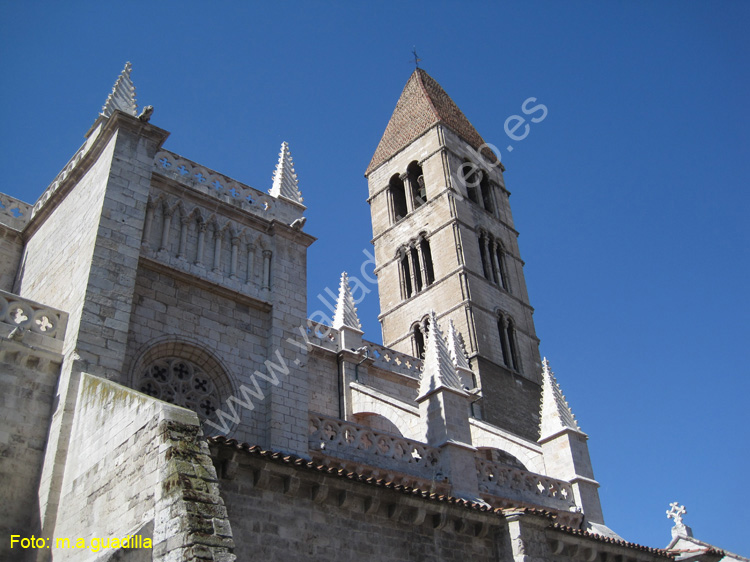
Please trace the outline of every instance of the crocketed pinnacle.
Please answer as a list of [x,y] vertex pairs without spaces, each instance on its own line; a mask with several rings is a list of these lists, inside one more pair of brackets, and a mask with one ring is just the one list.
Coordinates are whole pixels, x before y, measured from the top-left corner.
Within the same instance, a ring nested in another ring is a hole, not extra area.
[[566,429],[570,429],[578,432],[582,432],[569,406],[551,369],[548,361],[545,357],[543,360],[543,373],[541,420],[541,438],[543,439]]
[[132,66],[128,61],[117,80],[101,111],[101,115],[107,118],[110,117],[115,110],[119,110],[136,117],[137,111],[136,94],[134,85],[130,77]]
[[429,327],[420,382],[419,396],[418,400],[440,388],[449,388],[463,392],[463,388],[447,343],[439,327],[434,309],[429,314]]
[[449,320],[449,324],[446,339],[447,345],[455,368],[471,372],[466,354],[462,337],[453,324],[452,320]]
[[269,193],[275,197],[282,197],[298,203],[302,203],[303,199],[298,187],[298,181],[288,143],[283,141],[281,148],[277,165],[273,175],[273,184]]
[[[365,174],[366,176],[407,146],[438,123],[444,124],[471,146],[478,150],[485,144],[482,138],[460,109],[440,85],[424,69],[417,68],[412,74],[407,82]],[[497,158],[490,149],[484,148],[481,152],[494,163]]]
[[338,329],[345,327],[352,328],[357,330],[361,330],[361,325],[357,315],[357,311],[352,294],[347,272],[343,272],[341,276],[339,291],[333,322],[333,328]]

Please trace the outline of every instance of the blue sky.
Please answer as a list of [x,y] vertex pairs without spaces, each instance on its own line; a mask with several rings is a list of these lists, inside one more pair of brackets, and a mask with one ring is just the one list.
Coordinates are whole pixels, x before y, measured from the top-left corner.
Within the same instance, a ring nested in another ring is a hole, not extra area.
[[[678,501],[688,506],[686,521],[701,539],[750,557],[746,519],[750,438],[748,408],[748,228],[750,161],[748,132],[750,4],[738,2],[530,2],[285,3],[272,6],[247,3],[146,2],[12,2],[0,1],[0,50],[3,192],[33,203],[79,146],[127,59],[131,61],[140,105],[155,105],[152,123],[171,132],[166,148],[260,189],[268,189],[281,141],[289,141],[308,209],[306,230],[319,239],[309,250],[309,309],[316,310],[315,295],[335,286],[342,269],[356,275],[371,237],[364,171],[412,68],[411,49],[416,45],[424,67],[449,93],[486,140],[501,149],[541,349],[548,358],[589,441],[607,523],[628,540],[662,548],[669,540],[668,502]],[[511,143],[502,127],[528,97],[536,97],[550,112],[523,141]],[[375,289],[359,305],[366,338],[380,341]]]

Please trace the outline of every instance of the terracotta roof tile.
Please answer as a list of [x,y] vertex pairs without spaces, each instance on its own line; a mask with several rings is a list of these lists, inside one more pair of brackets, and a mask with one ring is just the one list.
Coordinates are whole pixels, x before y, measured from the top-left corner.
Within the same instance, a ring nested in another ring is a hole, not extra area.
[[668,559],[674,559],[674,555],[666,550],[644,546],[639,544],[607,537],[586,531],[562,525],[558,523],[553,523],[550,528],[572,535],[584,537],[598,541],[646,552]]
[[[366,176],[379,166],[438,123],[444,124],[475,149],[479,149],[484,143],[483,139],[458,107],[439,84],[422,69],[416,69],[407,82],[365,174]],[[498,161],[490,149],[486,149],[481,152],[493,162]]]
[[[251,455],[264,458],[282,464],[291,465],[307,470],[325,473],[329,475],[371,485],[376,486],[438,502],[443,502],[477,511],[490,513],[502,517],[514,512],[543,517],[554,521],[555,514],[545,510],[524,507],[516,508],[494,508],[483,503],[475,502],[451,496],[433,493],[417,488],[397,484],[381,479],[365,476],[342,468],[322,465],[296,456],[265,450],[258,446],[252,446],[224,436],[207,437],[208,443],[242,450]],[[672,560],[675,556],[664,550],[643,546],[638,544],[606,537],[559,524],[554,522],[550,528],[573,535],[647,552]]]

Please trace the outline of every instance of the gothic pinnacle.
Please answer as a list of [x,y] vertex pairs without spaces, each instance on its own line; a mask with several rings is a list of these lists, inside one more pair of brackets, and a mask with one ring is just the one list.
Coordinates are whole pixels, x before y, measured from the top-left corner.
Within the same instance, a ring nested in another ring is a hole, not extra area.
[[462,338],[460,334],[456,329],[451,319],[449,323],[446,339],[448,347],[453,363],[456,368],[471,371],[466,355]]
[[438,324],[435,312],[431,310],[429,316],[429,327],[420,382],[419,397],[421,398],[442,387],[463,392],[463,387],[448,346]]
[[543,360],[543,367],[542,374],[543,378],[542,393],[541,422],[541,439],[545,438],[564,430],[569,429],[582,433],[580,428],[572,412],[550,367],[549,362],[545,357]]
[[119,110],[134,116],[137,114],[137,106],[135,94],[135,88],[130,76],[132,69],[131,63],[127,62],[123,70],[119,76],[101,111],[101,115],[105,117],[110,117],[115,110]]
[[339,291],[335,312],[332,325],[334,329],[340,329],[344,327],[352,328],[356,330],[361,330],[361,325],[357,315],[357,311],[352,294],[347,272],[343,272],[341,276]]
[[273,175],[273,184],[269,193],[275,197],[283,197],[297,203],[302,203],[303,199],[299,190],[298,181],[288,143],[283,141],[279,155],[279,159]]

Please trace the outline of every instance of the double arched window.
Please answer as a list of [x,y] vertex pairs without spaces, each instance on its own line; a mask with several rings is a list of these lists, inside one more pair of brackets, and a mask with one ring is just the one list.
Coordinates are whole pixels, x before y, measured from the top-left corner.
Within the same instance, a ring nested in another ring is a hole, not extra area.
[[422,167],[417,161],[412,161],[407,167],[406,174],[394,174],[389,181],[388,191],[391,214],[391,219],[393,223],[397,222],[403,218],[408,214],[421,206],[427,201],[427,197]]
[[489,176],[487,172],[481,169],[476,165],[466,159],[459,169],[459,180],[464,184],[468,198],[474,203],[485,209],[485,210],[494,215],[496,207],[494,199],[493,191],[489,182]]
[[516,335],[516,328],[513,319],[501,312],[498,316],[497,324],[499,333],[503,364],[510,369],[521,372]]
[[418,238],[399,248],[397,255],[398,260],[402,293],[402,298],[409,298],[434,282],[434,273],[432,256],[429,241],[421,233]]
[[502,243],[484,230],[480,230],[479,235],[479,241],[482,270],[484,277],[505,290],[510,292],[510,287],[505,258],[506,254],[503,247]]

